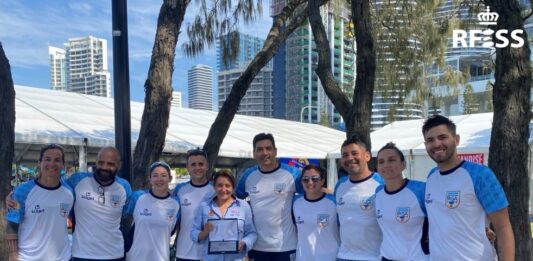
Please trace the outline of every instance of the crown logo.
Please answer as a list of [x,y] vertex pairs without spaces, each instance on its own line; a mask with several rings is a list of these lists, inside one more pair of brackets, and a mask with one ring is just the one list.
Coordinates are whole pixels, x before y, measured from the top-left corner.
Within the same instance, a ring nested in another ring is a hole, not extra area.
[[482,12],[478,13],[477,17],[480,25],[496,25],[499,17],[498,13],[494,12],[490,12],[490,8],[488,5],[486,8],[486,12]]

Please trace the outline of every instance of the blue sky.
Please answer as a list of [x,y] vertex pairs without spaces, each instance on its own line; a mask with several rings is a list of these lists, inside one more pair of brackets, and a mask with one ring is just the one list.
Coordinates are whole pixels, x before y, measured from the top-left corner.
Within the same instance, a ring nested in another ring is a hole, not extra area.
[[[111,0],[44,0],[40,1],[30,0],[9,0],[0,2],[0,41],[10,62],[13,77],[15,84],[44,88],[50,88],[48,52],[48,46],[62,47],[69,38],[91,35],[108,40],[108,55],[109,69],[113,79],[111,23]],[[132,100],[139,101],[144,100],[144,82],[147,75],[159,11],[162,1],[148,0],[128,0],[129,65],[130,73],[130,91]],[[187,71],[193,64],[206,64],[216,69],[216,58],[214,49],[207,50],[201,55],[195,58],[187,58],[180,46],[187,38],[185,27],[189,21],[193,19],[197,9],[195,0],[190,5],[181,30],[176,54],[172,88],[182,92],[184,103],[187,104]],[[263,15],[250,25],[242,26],[242,32],[260,37],[265,38],[272,23],[268,13],[270,0],[263,0]]]

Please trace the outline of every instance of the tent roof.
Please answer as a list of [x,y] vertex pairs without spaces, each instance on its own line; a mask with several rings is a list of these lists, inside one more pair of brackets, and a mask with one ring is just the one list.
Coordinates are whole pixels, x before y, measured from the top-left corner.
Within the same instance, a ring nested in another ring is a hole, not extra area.
[[[88,147],[114,146],[114,99],[67,92],[62,92],[22,86],[15,86],[16,94],[16,111],[15,142],[21,144],[36,144],[55,143],[74,146],[87,144]],[[314,124],[308,124],[291,121],[240,115],[236,115],[224,140],[219,153],[220,157],[239,158],[252,158],[252,139],[258,133],[263,132],[272,133],[275,137],[278,150],[278,157],[289,157],[322,159],[326,158],[328,152],[338,149],[345,137],[344,132]],[[217,116],[217,112],[173,107],[172,106],[163,154],[183,154],[189,149],[202,146],[208,134],[211,125]],[[138,137],[144,104],[139,102],[131,102],[131,118],[132,146],[134,146]]]
[[[426,154],[423,136],[421,130],[425,119],[419,119],[415,120],[396,121],[385,126],[371,133],[372,147],[372,154],[376,155],[379,149],[389,142],[394,142],[398,148],[405,153],[412,150],[413,155]],[[457,132],[460,136],[460,143],[457,149],[463,153],[487,151],[490,145],[492,123],[493,113],[480,113],[467,115],[451,116],[450,118],[457,126]],[[339,158],[341,153],[337,150],[330,151],[329,156]],[[531,134],[529,142],[533,141]]]

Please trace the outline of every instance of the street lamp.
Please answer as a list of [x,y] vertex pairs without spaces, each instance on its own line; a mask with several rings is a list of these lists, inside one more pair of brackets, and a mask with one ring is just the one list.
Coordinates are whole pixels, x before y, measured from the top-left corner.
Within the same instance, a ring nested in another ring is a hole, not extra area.
[[300,117],[300,122],[303,122],[303,113],[305,109],[314,109],[312,108],[318,109],[318,107],[316,106],[311,105],[307,105],[301,108]]

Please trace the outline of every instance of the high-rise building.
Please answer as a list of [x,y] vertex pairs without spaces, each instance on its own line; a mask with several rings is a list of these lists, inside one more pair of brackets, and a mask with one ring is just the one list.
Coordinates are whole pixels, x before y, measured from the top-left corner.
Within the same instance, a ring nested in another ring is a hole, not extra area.
[[[50,47],[49,49],[50,57],[52,88],[57,88],[54,82],[58,82],[57,78],[66,79],[66,91],[106,97],[111,97],[111,91],[110,74],[108,70],[107,51],[107,40],[98,38],[91,36],[86,37],[70,38],[65,45],[65,49]],[[58,66],[60,60],[58,58],[62,49],[65,54],[64,64]],[[57,68],[63,66],[67,68],[61,73]],[[54,52],[54,57],[51,53]]]
[[[310,24],[306,23],[296,30],[286,41],[285,66],[285,118],[291,120],[328,124],[335,127],[339,126],[341,119],[328,98],[325,94],[315,71],[318,62],[318,58]],[[331,54],[332,72],[340,88],[351,98],[355,79],[355,41],[351,32],[350,9],[346,1],[336,0],[328,3],[320,8],[324,26],[330,43]],[[276,9],[277,2],[273,3],[272,10]],[[274,79],[277,83],[278,79]]]
[[172,98],[171,105],[172,107],[176,107],[181,108],[182,106],[182,93],[178,91],[173,91],[172,94]]
[[[219,39],[217,43],[218,73],[217,72],[218,108],[220,109],[228,97],[234,83],[246,69],[248,65],[263,46],[264,40],[260,38],[244,34],[240,34],[239,39],[239,50],[235,60],[225,65],[222,58],[223,48],[222,41],[229,41],[228,36],[224,36]],[[273,101],[272,92],[272,66],[269,62],[255,77],[245,95],[239,104],[238,114],[266,117],[272,117],[272,105]]]
[[389,92],[385,94],[385,92],[375,91],[372,104],[371,125],[371,130],[376,130],[394,121],[417,119],[424,119],[423,106],[412,102],[405,102],[403,97],[401,96],[401,92]]
[[211,67],[204,65],[194,65],[188,72],[188,92],[189,108],[195,109],[212,110],[212,77],[213,73]]
[[66,53],[64,49],[57,48],[55,47],[49,46],[48,50],[49,54],[50,75],[51,81],[51,89],[61,91],[67,91],[67,82]]

